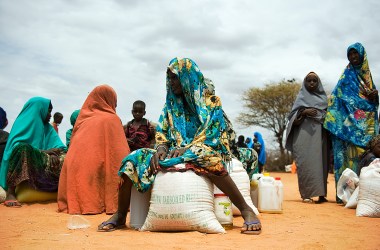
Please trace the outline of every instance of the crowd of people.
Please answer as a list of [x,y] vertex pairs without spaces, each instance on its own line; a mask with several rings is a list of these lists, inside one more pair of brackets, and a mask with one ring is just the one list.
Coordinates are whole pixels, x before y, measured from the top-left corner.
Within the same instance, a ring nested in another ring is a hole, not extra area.
[[[71,114],[70,121],[73,127],[66,132],[66,145],[58,135],[58,127],[64,116],[56,111],[53,123],[49,123],[53,106],[51,100],[43,97],[34,97],[26,102],[8,134],[4,129],[7,125],[6,112],[0,108],[0,186],[8,192],[4,205],[17,208],[23,205],[17,200],[15,189],[21,182],[27,182],[30,187],[40,191],[57,192],[58,211],[73,214],[98,214],[104,212],[113,216],[98,226],[98,231],[111,231],[125,226],[127,214],[131,201],[132,187],[143,193],[150,189],[159,171],[194,171],[197,175],[206,176],[222,191],[226,194],[240,211],[244,221],[241,232],[247,234],[260,234],[261,223],[227,172],[226,165],[233,157],[238,158],[244,165],[249,175],[263,172],[266,161],[266,150],[262,135],[258,132],[253,133],[253,138],[241,136],[236,140],[232,124],[223,110],[220,98],[215,95],[214,85],[210,79],[205,78],[195,62],[188,58],[173,58],[166,70],[166,101],[156,127],[144,117],[146,104],[140,100],[133,103],[132,111],[133,119],[123,126],[116,112],[117,94],[111,86],[101,85],[94,88],[83,103],[82,107]],[[292,152],[297,166],[299,189],[303,202],[312,203],[314,197],[318,197],[317,203],[326,202],[328,166],[333,162],[336,182],[344,169],[350,168],[360,175],[360,169],[380,155],[380,145],[378,137],[378,93],[372,80],[364,47],[358,42],[346,49],[349,63],[330,97],[325,93],[319,76],[314,71],[307,74],[291,111],[286,136],[286,148]],[[184,162],[185,170],[175,167]]]

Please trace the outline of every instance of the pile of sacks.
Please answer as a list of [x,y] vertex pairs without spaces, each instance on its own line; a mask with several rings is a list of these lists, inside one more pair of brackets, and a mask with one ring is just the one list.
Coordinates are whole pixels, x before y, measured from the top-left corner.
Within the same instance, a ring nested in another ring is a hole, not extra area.
[[380,159],[375,159],[369,166],[362,168],[360,175],[360,179],[351,169],[345,169],[337,184],[337,195],[344,203],[346,208],[356,208],[356,215],[359,216],[376,217],[380,217]]

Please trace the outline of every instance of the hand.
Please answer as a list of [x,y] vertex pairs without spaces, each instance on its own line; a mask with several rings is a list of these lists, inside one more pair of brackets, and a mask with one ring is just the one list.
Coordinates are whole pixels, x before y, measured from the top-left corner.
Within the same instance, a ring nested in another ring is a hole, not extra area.
[[45,150],[41,151],[44,152],[49,155],[54,156],[59,156],[62,152],[63,150],[59,148],[54,148],[47,150]]
[[151,134],[155,134],[155,128],[151,125],[149,125],[149,130]]
[[55,155],[50,155],[51,166],[58,167],[60,163],[60,161],[59,156]]
[[159,160],[165,160],[166,156],[167,156],[166,147],[158,147],[157,151],[156,152],[152,157],[150,163],[150,173],[153,174],[157,174],[157,173],[160,168],[159,164]]
[[175,148],[170,151],[168,158],[173,158],[183,155],[186,150],[186,148],[182,147],[180,148]]
[[375,102],[378,95],[378,91],[375,89],[371,90],[368,92],[368,99],[373,102],[374,100]]
[[302,111],[302,115],[305,116],[313,117],[317,116],[317,110],[312,108],[308,108]]

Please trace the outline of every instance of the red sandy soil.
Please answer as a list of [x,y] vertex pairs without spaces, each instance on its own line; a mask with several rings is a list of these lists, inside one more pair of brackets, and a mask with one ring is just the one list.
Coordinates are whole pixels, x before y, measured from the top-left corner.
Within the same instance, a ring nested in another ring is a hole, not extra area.
[[354,209],[347,209],[335,203],[335,188],[333,175],[329,175],[328,194],[329,203],[317,204],[308,204],[302,203],[298,192],[297,175],[289,173],[273,173],[270,175],[281,177],[284,187],[284,214],[259,214],[263,227],[262,235],[244,235],[240,233],[240,227],[244,220],[240,217],[234,217],[234,228],[225,234],[205,234],[197,232],[184,232],[176,233],[140,232],[128,228],[112,232],[97,232],[97,225],[110,217],[105,214],[83,216],[92,223],[89,229],[68,230],[67,225],[70,215],[56,212],[57,208],[57,203],[35,204],[24,204],[22,208],[10,208],[0,205],[0,249],[380,249],[380,218],[356,217]]

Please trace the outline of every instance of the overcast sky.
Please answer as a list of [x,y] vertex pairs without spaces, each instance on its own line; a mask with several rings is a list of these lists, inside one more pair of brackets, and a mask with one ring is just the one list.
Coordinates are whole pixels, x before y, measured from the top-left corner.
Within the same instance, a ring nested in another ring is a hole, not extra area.
[[252,136],[255,130],[263,133],[268,147],[277,146],[269,132],[262,128],[256,127],[245,128],[236,123],[236,117],[243,108],[240,95],[250,87],[264,87],[267,83],[294,78],[301,81],[309,71],[315,71],[321,78],[326,90],[332,91],[347,63],[346,50],[351,43],[361,42],[366,50],[374,82],[377,86],[380,79],[380,15],[380,1],[327,0],[313,1],[302,0],[254,1],[221,1],[168,1],[164,0],[140,1],[104,1],[6,0],[0,0],[0,105],[8,112],[9,125],[5,130],[10,131],[14,121],[27,100],[34,96],[42,96],[51,99],[54,107],[53,112],[59,111],[65,115],[59,133],[65,143],[65,131],[71,127],[69,120],[72,111],[80,108],[90,91],[97,85],[106,83],[113,87],[118,95],[117,112],[124,123],[132,119],[131,110],[133,101],[140,99],[147,103],[147,119],[157,121],[165,100],[165,74],[168,63],[174,57],[189,57],[195,61],[205,76],[214,80],[217,95],[221,96],[224,109],[233,122],[238,135]]

